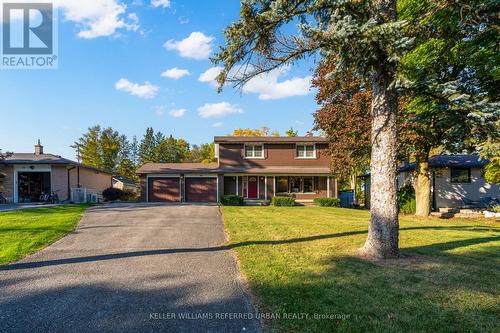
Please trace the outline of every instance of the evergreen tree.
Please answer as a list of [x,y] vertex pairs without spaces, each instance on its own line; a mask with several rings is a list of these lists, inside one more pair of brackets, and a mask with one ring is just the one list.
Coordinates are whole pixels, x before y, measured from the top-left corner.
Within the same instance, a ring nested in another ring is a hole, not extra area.
[[[226,42],[214,59],[215,63],[223,63],[224,68],[218,77],[220,88],[226,83],[233,83],[238,87],[243,87],[250,79],[308,56],[314,56],[319,53],[326,58],[333,58],[336,62],[332,78],[337,74],[347,70],[353,70],[372,84],[372,128],[371,181],[372,196],[371,205],[371,219],[367,241],[363,249],[363,255],[386,258],[398,256],[398,220],[396,176],[397,171],[396,158],[397,144],[396,119],[397,113],[396,68],[404,52],[411,46],[412,40],[404,35],[406,23],[396,19],[396,0],[357,1],[353,0],[340,1],[300,0],[281,1],[261,0],[242,0],[240,19],[225,30]],[[290,36],[284,26],[294,22],[299,22],[299,33]]]
[[139,151],[139,164],[143,165],[143,164],[155,162],[156,160],[156,145],[154,131],[150,126],[146,131],[146,132],[140,144]]

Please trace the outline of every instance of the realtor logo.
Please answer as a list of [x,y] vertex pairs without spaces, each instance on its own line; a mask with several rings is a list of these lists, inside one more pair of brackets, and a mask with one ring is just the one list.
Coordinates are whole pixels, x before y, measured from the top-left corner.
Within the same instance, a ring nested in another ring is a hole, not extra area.
[[38,2],[32,0],[31,2],[20,2],[13,0],[6,2],[2,2],[1,10],[2,26],[2,38],[1,69],[53,69],[57,68],[57,31],[55,11],[52,3],[48,2]]

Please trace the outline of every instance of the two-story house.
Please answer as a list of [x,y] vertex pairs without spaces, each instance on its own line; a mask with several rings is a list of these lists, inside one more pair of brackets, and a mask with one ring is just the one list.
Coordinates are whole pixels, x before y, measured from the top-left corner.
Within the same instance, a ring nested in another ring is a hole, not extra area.
[[337,181],[331,177],[329,157],[324,152],[329,144],[324,137],[245,137],[221,136],[215,138],[217,162],[208,164],[196,163],[152,163],[144,165],[137,171],[141,179],[142,199],[149,202],[219,202],[222,195],[239,195],[248,200],[269,200],[274,196],[293,196],[299,201],[310,201],[317,197],[338,197]]

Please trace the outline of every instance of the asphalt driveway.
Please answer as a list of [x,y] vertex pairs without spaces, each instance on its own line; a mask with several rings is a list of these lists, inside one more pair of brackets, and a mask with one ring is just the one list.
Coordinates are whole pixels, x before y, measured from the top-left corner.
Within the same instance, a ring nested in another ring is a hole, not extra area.
[[214,206],[131,205],[118,207],[93,209],[87,212],[76,231],[47,248],[19,262],[0,268],[0,332],[227,332],[259,332],[259,325],[239,277],[236,263],[230,251],[223,246],[225,237],[218,207]]

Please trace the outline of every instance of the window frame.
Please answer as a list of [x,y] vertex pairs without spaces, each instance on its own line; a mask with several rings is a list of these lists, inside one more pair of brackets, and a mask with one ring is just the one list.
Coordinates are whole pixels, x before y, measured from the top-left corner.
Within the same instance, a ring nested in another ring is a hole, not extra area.
[[[317,176],[276,176],[275,184],[276,188],[276,193],[289,194],[312,194],[316,193],[315,178]],[[292,189],[292,178],[299,178],[300,186],[299,192],[293,192]],[[311,185],[311,191],[307,191],[309,192],[304,191],[304,181],[306,178],[310,178],[312,182]],[[280,179],[286,179],[286,184],[287,190],[286,192],[280,191],[278,187],[279,185]]]
[[[455,184],[469,184],[472,182],[471,175],[471,168],[456,167],[450,167],[450,183]],[[454,174],[453,176],[454,171],[466,171],[467,173],[467,181],[462,181],[454,180]]]
[[[317,157],[317,153],[316,144],[298,143],[297,143],[295,147],[295,158],[298,159],[316,159]],[[307,148],[305,147],[313,147],[313,156],[307,156]],[[303,147],[304,156],[300,156],[299,153],[299,147]]]
[[[245,144],[243,150],[243,155],[245,159],[264,159],[265,157],[264,144]],[[255,147],[257,147],[260,146],[262,155],[260,156],[255,156]],[[252,156],[247,156],[247,149],[250,147],[252,147]]]

